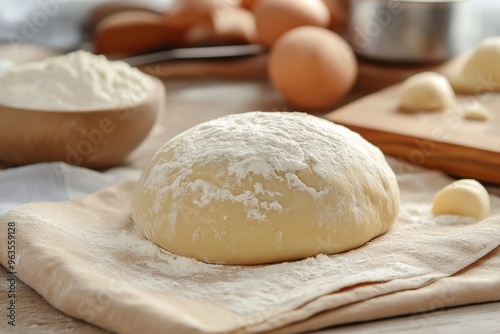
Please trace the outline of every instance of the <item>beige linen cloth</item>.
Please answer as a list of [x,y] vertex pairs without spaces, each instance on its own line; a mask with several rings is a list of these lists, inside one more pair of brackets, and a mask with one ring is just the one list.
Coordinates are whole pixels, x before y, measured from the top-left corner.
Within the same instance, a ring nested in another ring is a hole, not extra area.
[[[496,300],[500,300],[500,197],[492,196],[492,214],[482,221],[453,216],[433,216],[430,212],[431,202],[435,192],[453,180],[438,172],[420,169],[398,174],[402,201],[400,213],[395,225],[388,233],[369,242],[360,248],[341,254],[329,256],[323,255],[299,261],[259,266],[228,266],[207,264],[172,254],[158,247],[138,234],[130,217],[130,195],[135,183],[133,179],[114,187],[68,202],[27,204],[12,211],[1,219],[1,235],[7,235],[7,222],[16,222],[17,275],[55,307],[70,315],[110,330],[122,333],[185,333],[274,332],[285,333],[305,331],[332,325],[424,311],[448,306]],[[0,262],[6,266],[6,238],[0,238]],[[402,163],[390,160],[396,172],[408,169]],[[317,240],[328,245],[329,240]]]

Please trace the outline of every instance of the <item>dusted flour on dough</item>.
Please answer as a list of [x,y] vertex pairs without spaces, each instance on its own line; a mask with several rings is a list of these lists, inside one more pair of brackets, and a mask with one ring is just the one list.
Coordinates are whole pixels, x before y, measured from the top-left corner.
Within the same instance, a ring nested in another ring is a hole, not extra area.
[[198,125],[172,139],[157,152],[135,189],[133,197],[133,217],[138,227],[146,237],[172,252],[208,262],[242,264],[254,264],[304,258],[321,253],[331,254],[354,248],[387,231],[395,220],[399,205],[399,193],[396,179],[380,150],[346,128],[307,114],[271,112],[252,112],[224,117]]
[[23,108],[65,110],[75,110],[117,107],[137,103],[146,97],[154,87],[154,81],[147,75],[123,62],[109,62],[104,55],[96,55],[83,51],[77,51],[61,56],[49,58],[43,61],[23,64],[11,67],[4,75],[0,76],[0,104]]

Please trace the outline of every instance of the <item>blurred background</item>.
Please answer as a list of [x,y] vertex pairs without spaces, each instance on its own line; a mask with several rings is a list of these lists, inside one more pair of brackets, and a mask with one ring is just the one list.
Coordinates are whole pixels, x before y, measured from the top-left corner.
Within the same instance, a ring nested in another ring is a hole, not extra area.
[[[89,15],[96,7],[105,3],[111,3],[111,0],[2,0],[0,4],[0,42],[11,42],[15,40],[19,42],[40,44],[61,50],[71,50],[79,48],[83,40],[88,37],[82,29]],[[481,27],[483,37],[500,34],[500,0],[476,0],[482,17],[476,24]],[[149,7],[154,10],[162,12],[167,11],[172,4],[174,0],[124,0],[120,3],[135,4]]]
[[[83,30],[84,23],[88,17],[96,7],[103,4],[117,2],[110,0],[2,0],[0,4],[0,42],[12,42],[12,40],[17,38],[19,42],[39,44],[62,50],[68,50],[77,49],[86,36]],[[169,8],[174,0],[124,0],[119,3],[138,4],[142,6],[147,6],[158,11],[163,11]],[[25,37],[22,30],[24,26],[35,23],[33,22],[38,19],[41,23],[34,27],[32,36]],[[48,13],[49,19],[45,20],[39,13],[40,9],[46,13]]]
[[[85,37],[83,29],[84,23],[94,8],[102,4],[116,2],[111,0],[28,0],[24,1],[12,0],[2,0],[0,4],[0,42],[11,42],[16,38],[19,42],[39,44],[62,50],[70,50],[78,48]],[[139,4],[160,11],[166,10],[171,5],[172,0],[125,0],[120,3]],[[34,25],[37,18],[41,23],[36,25],[31,35],[25,37],[22,28],[30,24]],[[41,10],[48,14],[50,19],[46,20],[40,14],[36,15]]]

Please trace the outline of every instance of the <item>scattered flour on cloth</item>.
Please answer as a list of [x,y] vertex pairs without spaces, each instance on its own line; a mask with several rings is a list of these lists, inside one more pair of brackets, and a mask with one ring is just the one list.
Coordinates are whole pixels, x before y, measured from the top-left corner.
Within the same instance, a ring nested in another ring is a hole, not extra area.
[[[379,282],[421,276],[426,274],[421,268],[397,261],[397,254],[388,257],[392,260],[381,266],[373,266],[370,257],[371,247],[377,244],[377,239],[354,251],[329,256],[321,255],[299,261],[257,266],[233,266],[209,264],[185,257],[174,255],[142,237],[135,229],[132,220],[125,226],[116,226],[115,236],[97,234],[94,243],[101,244],[102,260],[109,258],[106,268],[114,267],[128,280],[133,277],[129,283],[135,286],[160,292],[169,292],[188,299],[193,299],[219,304],[230,311],[242,315],[254,314],[278,307],[288,307],[305,295],[320,296],[333,290],[359,282]],[[467,225],[477,222],[473,219],[451,216],[431,217],[428,205],[402,205],[400,214],[401,220],[388,234],[399,239],[416,230],[423,230],[433,226],[463,224]],[[124,261],[114,259],[127,259],[128,267],[112,265]],[[405,250],[411,250],[410,244]]]

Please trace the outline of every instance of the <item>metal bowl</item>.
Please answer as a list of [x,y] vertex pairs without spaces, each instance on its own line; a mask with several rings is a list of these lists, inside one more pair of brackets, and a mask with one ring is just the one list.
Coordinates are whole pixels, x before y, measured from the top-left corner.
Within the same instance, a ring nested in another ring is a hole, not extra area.
[[475,0],[354,0],[350,0],[350,5],[348,21],[345,33],[345,37],[358,55],[375,60],[411,63],[428,63],[442,61],[453,57],[475,46],[481,38],[482,30],[479,6]]

